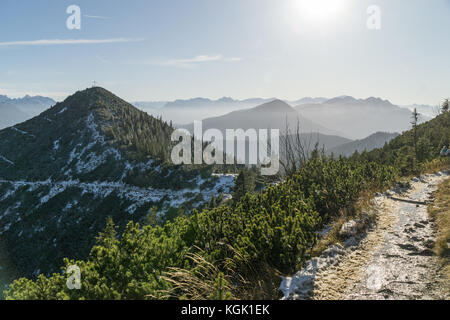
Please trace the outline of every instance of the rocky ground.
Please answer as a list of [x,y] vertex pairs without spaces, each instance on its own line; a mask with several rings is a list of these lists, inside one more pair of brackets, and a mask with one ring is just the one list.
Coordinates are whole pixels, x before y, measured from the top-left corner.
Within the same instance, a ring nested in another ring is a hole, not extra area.
[[[442,276],[439,271],[439,261],[432,251],[436,234],[434,223],[428,216],[427,203],[432,200],[432,193],[438,184],[449,177],[448,171],[414,178],[409,189],[396,188],[374,198],[374,207],[377,222],[370,224],[364,214],[360,221],[350,221],[344,225],[341,231],[347,239],[342,245],[336,244],[324,251],[321,256],[310,260],[303,269],[293,276],[284,278],[280,288],[284,295],[284,299],[450,299],[444,294]],[[367,225],[366,231],[360,232],[360,225]]]

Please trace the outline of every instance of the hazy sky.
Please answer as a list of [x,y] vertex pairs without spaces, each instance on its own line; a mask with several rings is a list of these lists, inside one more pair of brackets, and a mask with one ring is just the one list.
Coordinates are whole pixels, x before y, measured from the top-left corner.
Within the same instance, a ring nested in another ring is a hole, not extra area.
[[[77,90],[91,86],[93,81],[128,100],[171,100],[179,98],[231,96],[235,98],[274,97],[293,100],[306,96],[319,96],[332,97],[346,94],[361,98],[372,96],[381,97],[398,104],[421,103],[436,104],[450,95],[450,0],[444,0],[209,0],[57,0],[0,0],[0,93],[15,96],[27,94],[39,94],[61,99]],[[67,7],[74,4],[81,8],[81,30],[70,30],[66,27]],[[370,5],[377,5],[381,10],[381,30],[369,30],[366,23],[369,16],[366,11]]]

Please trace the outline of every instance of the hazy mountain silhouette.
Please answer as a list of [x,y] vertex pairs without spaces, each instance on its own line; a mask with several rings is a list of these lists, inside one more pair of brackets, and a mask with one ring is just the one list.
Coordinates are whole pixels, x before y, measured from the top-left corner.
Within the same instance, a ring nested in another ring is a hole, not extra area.
[[[277,99],[249,109],[235,111],[222,116],[204,119],[202,122],[203,130],[214,128],[224,131],[227,129],[279,129],[282,134],[286,133],[286,125],[291,131],[295,131],[298,123],[300,126],[300,132],[305,133],[319,133],[331,135],[339,135],[339,132],[327,128],[308,119],[297,113],[295,109],[285,102]],[[193,124],[186,126],[183,126],[189,130],[192,130]]]
[[32,97],[28,95],[22,98],[9,98],[4,95],[0,95],[0,129],[22,122],[32,117],[37,115],[56,103],[53,99],[45,97],[40,96],[36,96]]
[[[358,99],[348,96],[343,96],[331,99],[319,104],[308,104],[296,106],[295,109],[303,116],[327,128],[341,132],[347,137],[354,139],[359,139],[364,138],[378,131],[389,132],[402,132],[410,128],[411,112],[404,108],[394,105],[388,101],[377,98],[371,97],[367,99]],[[429,118],[422,117],[422,122]]]
[[400,135],[397,133],[377,132],[363,139],[350,142],[344,144],[329,148],[327,150],[330,155],[332,153],[336,155],[351,156],[356,150],[360,153],[364,151],[371,151],[378,148],[382,148],[385,144]]

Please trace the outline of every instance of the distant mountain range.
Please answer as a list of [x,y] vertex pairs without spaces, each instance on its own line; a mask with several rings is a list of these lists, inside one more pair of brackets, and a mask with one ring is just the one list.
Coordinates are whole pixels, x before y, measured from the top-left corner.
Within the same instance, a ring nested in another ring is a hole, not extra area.
[[[421,115],[420,120],[424,122],[436,116],[438,107],[425,105],[413,105],[397,106],[379,98],[357,99],[350,96],[342,96],[330,99],[322,97],[307,97],[291,101],[284,101],[301,113],[302,117],[309,120],[334,133],[338,132],[342,135],[354,139],[361,139],[377,131],[392,132],[401,132],[409,128],[409,120],[408,115],[415,107]],[[200,97],[186,100],[164,101],[143,101],[132,103],[138,108],[154,116],[161,117],[167,121],[171,121],[175,124],[186,125],[194,121],[221,116],[234,111],[240,111],[252,108],[277,99],[273,98],[254,98],[238,100],[229,97],[225,97],[215,100]],[[0,129],[17,124],[38,115],[57,102],[47,97],[26,95],[25,97],[12,99],[4,95],[0,95]],[[371,118],[366,115],[373,112]],[[371,121],[367,124],[369,117]]]
[[415,109],[417,109],[417,112],[425,119],[430,119],[435,117],[438,115],[441,108],[438,105],[434,106],[426,105],[412,104],[414,105],[409,105],[401,106],[399,107],[405,108],[411,111],[411,112]]
[[53,99],[47,97],[37,96],[32,97],[28,95],[22,98],[17,98],[13,99],[8,97],[4,95],[0,95],[0,129],[22,122],[32,117],[37,115],[56,103]]
[[144,110],[155,110],[160,108],[164,106],[167,102],[161,101],[160,103],[159,101],[151,102],[142,101],[140,102],[133,102],[133,105],[137,108]]
[[[378,131],[387,132],[402,132],[410,128],[411,112],[407,109],[394,105],[388,101],[373,97],[366,99],[358,99],[348,96],[343,96],[328,100],[319,104],[305,104],[294,107],[301,115],[331,130],[343,132],[346,137],[354,139],[362,139]],[[420,123],[430,119],[425,116],[421,116]]]
[[[275,100],[277,98],[252,98],[241,100],[237,100],[229,97],[225,97],[215,100],[200,97],[186,100],[178,100],[166,102],[134,102],[133,105],[155,116],[161,116],[165,120],[170,120],[177,124],[184,125],[194,121],[226,114],[230,112],[247,109]],[[308,103],[320,103],[327,100],[326,98],[313,98],[307,97],[293,101],[285,101],[291,105],[296,105]]]
[[[322,129],[320,132],[325,134],[336,133],[351,139],[362,139],[378,131],[387,132],[401,132],[410,128],[410,121],[411,111],[416,107],[421,115],[420,121],[424,122],[436,116],[436,107],[421,105],[399,106],[383,99],[372,97],[365,99],[359,99],[349,96],[341,96],[330,99],[321,97],[315,98],[307,97],[291,101],[283,101],[291,106],[298,112],[308,128],[308,123],[312,122]],[[184,127],[195,120],[209,120],[213,118],[219,118],[232,112],[247,110],[278,99],[274,98],[267,99],[257,98],[238,100],[226,97],[216,100],[204,98],[198,98],[168,102],[136,102],[134,105],[155,116],[160,116],[167,121],[171,120],[174,124]]]
[[214,195],[230,193],[234,183],[234,176],[214,176],[210,166],[191,167],[173,165],[168,158],[173,144],[170,140],[173,127],[137,109],[105,89],[97,87],[78,92],[32,119],[0,131],[0,251],[4,248],[14,271],[20,276],[59,271],[62,257],[85,258],[95,241],[95,236],[104,228],[107,217],[112,217],[121,231],[130,219],[146,223],[146,218],[151,208],[155,207],[161,220],[180,210],[188,211],[208,201]]
[[[203,131],[213,128],[221,130],[225,136],[225,129],[280,129],[280,134],[283,135],[289,134],[294,135],[297,127],[297,120],[300,124],[300,134],[301,142],[304,146],[306,151],[312,151],[316,144],[320,149],[324,149],[329,153],[333,152],[336,155],[350,156],[356,151],[361,152],[365,150],[370,151],[374,149],[383,147],[385,143],[398,136],[398,133],[390,133],[378,132],[360,140],[353,141],[345,137],[342,137],[342,133],[330,130],[304,117],[288,104],[280,100],[274,100],[256,107],[239,111],[235,111],[222,116],[206,119],[202,121],[202,127]],[[183,127],[192,132],[193,128],[193,124]],[[329,102],[330,104],[339,103],[338,99]],[[406,111],[405,117],[409,120],[409,112]],[[384,104],[384,102],[378,101],[373,101],[377,104]],[[288,127],[289,132],[286,132],[286,124]],[[280,150],[284,147],[280,145]],[[368,102],[364,100],[363,104]],[[348,101],[352,100],[344,99]]]
[[136,102],[132,104],[150,114],[162,118],[167,121],[171,120],[174,123],[182,125],[187,124],[196,120],[201,120],[206,118],[225,114],[234,111],[250,108],[274,99],[264,99],[258,98],[242,100],[235,100],[231,98],[224,97],[217,100],[213,100],[205,98],[196,98],[185,100],[178,100],[167,102]]
[[[214,128],[225,132],[226,129],[279,129],[281,134],[286,134],[286,127],[292,131],[296,129],[298,124],[300,124],[300,129],[302,133],[320,133],[330,135],[340,135],[338,131],[331,130],[302,116],[293,108],[288,104],[280,100],[274,100],[253,108],[242,110],[232,112],[222,116],[204,119],[202,122],[203,130]],[[182,126],[191,131],[194,125]]]
[[322,103],[330,99],[325,98],[321,97],[316,98],[306,97],[301,99],[293,101],[286,101],[291,105],[298,105],[307,104]]
[[[291,131],[296,128],[298,120],[300,124],[301,133],[317,133],[344,137],[351,139],[363,139],[377,132],[401,132],[410,129],[411,113],[407,108],[402,108],[379,98],[358,99],[348,96],[342,96],[319,103],[310,103],[302,104],[292,107],[287,103],[276,99],[252,108],[230,112],[224,115],[202,119],[203,129],[217,128],[221,130],[242,128],[246,129],[253,128],[257,129],[272,128],[277,128],[283,131],[287,124]],[[429,118],[423,115],[419,118],[421,123]],[[192,130],[192,124],[180,126]]]

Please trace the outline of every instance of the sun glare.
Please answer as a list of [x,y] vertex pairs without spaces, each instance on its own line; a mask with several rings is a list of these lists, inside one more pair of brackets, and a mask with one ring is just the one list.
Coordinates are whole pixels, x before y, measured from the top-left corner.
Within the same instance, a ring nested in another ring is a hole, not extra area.
[[336,20],[342,12],[345,7],[347,0],[293,0],[293,9],[300,19],[316,24],[322,25],[332,21]]

